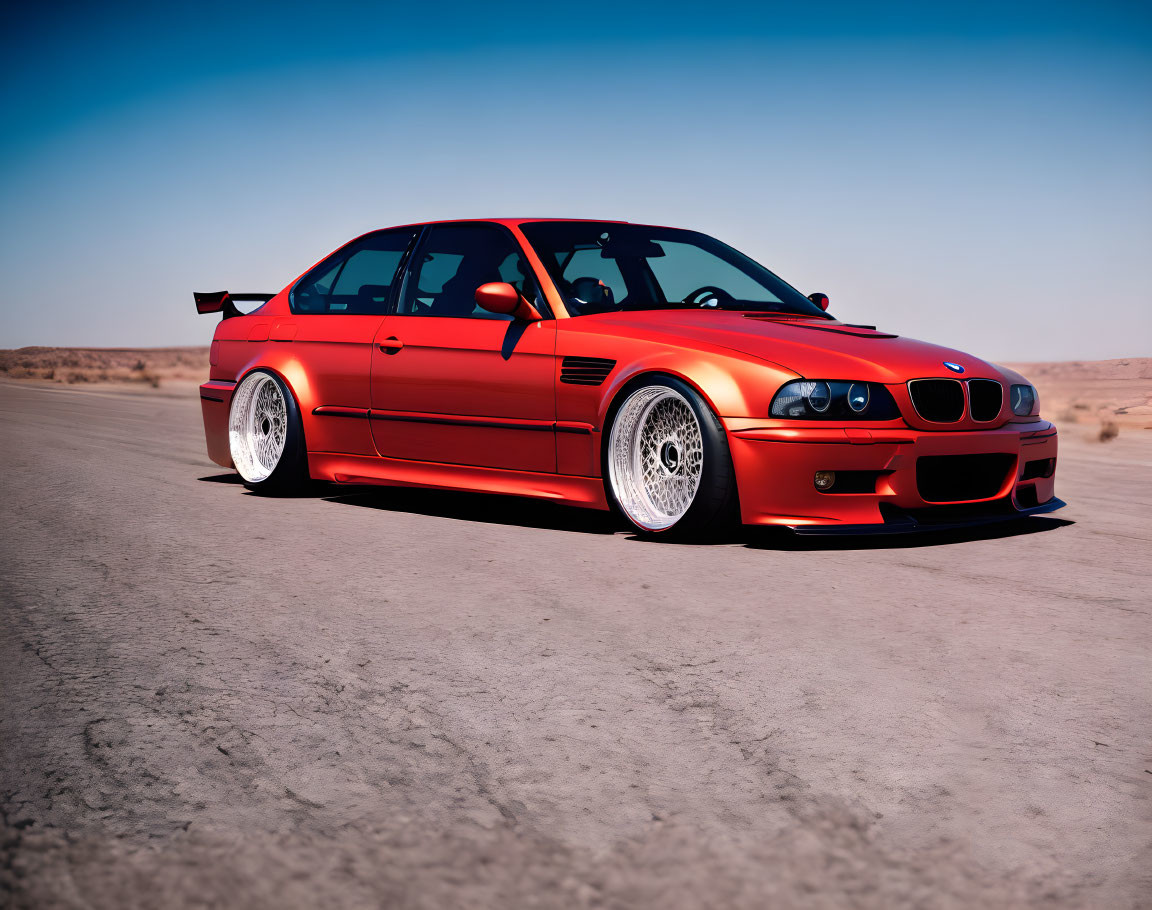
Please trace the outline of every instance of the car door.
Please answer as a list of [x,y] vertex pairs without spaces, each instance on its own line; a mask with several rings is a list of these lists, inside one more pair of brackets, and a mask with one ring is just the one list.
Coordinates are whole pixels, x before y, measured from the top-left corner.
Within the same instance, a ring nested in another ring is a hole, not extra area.
[[375,232],[353,241],[313,268],[297,283],[289,300],[294,317],[277,327],[282,333],[286,322],[289,338],[279,339],[291,343],[304,380],[309,385],[307,399],[313,407],[303,417],[309,451],[376,455],[367,418],[370,405],[369,375],[375,334],[391,304],[402,263],[415,238],[415,228]]
[[526,322],[487,312],[475,304],[475,288],[492,280],[512,283],[545,314],[546,309],[517,241],[506,228],[493,224],[439,224],[428,227],[410,259],[396,311],[380,324],[372,353],[371,426],[377,452],[391,458],[539,472],[555,472],[555,324],[549,313],[542,321]]

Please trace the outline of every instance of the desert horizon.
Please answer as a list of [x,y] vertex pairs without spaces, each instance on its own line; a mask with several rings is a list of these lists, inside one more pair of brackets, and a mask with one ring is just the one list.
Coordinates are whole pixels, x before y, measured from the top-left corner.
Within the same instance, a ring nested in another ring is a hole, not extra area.
[[[1020,372],[1038,388],[1043,416],[1063,428],[1083,427],[1090,437],[1106,442],[1123,430],[1152,430],[1152,356],[1100,360],[1004,361],[998,364]],[[34,346],[0,350],[0,378],[73,386],[126,385],[150,389],[195,384],[208,379],[208,345],[198,346],[138,347],[84,347]]]

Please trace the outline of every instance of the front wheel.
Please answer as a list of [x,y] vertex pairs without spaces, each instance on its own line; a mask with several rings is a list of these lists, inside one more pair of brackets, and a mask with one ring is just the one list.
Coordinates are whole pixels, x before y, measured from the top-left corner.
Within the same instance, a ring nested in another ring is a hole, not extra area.
[[229,420],[229,443],[232,460],[245,485],[253,491],[282,495],[297,492],[303,487],[308,478],[303,432],[298,408],[292,394],[280,378],[264,370],[255,370],[247,375],[238,385],[232,397]]
[[672,377],[654,377],[625,391],[613,417],[605,453],[607,488],[614,506],[640,531],[651,536],[699,539],[713,537],[734,521],[736,510],[736,481],[723,427],[706,403],[689,385]]

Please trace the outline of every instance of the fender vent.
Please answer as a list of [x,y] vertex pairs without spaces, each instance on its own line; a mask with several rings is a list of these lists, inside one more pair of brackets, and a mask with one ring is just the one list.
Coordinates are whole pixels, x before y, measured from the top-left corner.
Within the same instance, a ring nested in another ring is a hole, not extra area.
[[599,386],[603,383],[616,364],[615,360],[595,358],[573,357],[564,357],[562,361],[561,376],[561,382],[571,384]]

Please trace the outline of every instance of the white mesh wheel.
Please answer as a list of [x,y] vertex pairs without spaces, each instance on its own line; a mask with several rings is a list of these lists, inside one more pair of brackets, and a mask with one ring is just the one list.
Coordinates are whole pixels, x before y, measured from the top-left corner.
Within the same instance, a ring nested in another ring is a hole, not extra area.
[[703,471],[703,443],[700,425],[692,406],[679,392],[666,386],[647,386],[632,393],[618,410],[610,435],[608,457],[609,479],[617,502],[630,520],[643,529],[655,532],[672,527],[688,512],[699,488]]
[[237,388],[232,398],[229,421],[229,442],[232,459],[242,478],[249,483],[258,483],[265,480],[273,473],[284,451],[287,434],[287,411],[284,396],[277,381],[268,373],[256,372],[247,376]]

